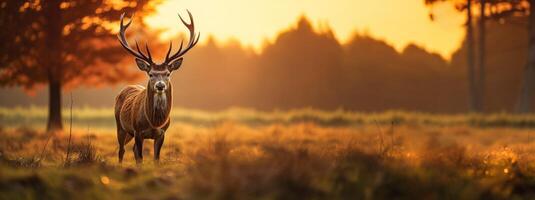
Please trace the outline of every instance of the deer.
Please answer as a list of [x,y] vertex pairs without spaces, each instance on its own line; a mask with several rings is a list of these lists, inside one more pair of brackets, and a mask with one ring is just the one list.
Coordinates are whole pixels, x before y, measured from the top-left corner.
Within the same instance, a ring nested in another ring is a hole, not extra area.
[[183,45],[184,41],[181,41],[180,46],[177,52],[170,55],[172,48],[172,41],[170,41],[169,47],[164,62],[160,64],[154,63],[147,43],[145,46],[147,56],[140,49],[136,40],[136,52],[131,48],[128,43],[125,36],[125,32],[132,22],[132,16],[126,25],[123,21],[125,13],[120,16],[120,28],[117,36],[122,47],[129,53],[135,57],[135,63],[139,69],[147,74],[148,78],[147,86],[135,85],[128,85],[116,96],[114,110],[117,129],[117,136],[119,148],[118,155],[118,162],[122,163],[126,145],[134,138],[133,152],[137,165],[143,162],[142,148],[144,139],[154,139],[154,159],[155,163],[159,164],[160,156],[160,151],[164,142],[165,134],[170,124],[170,115],[172,104],[172,86],[170,80],[171,73],[179,69],[183,61],[183,56],[199,42],[200,34],[195,34],[195,28],[193,18],[190,12],[187,11],[190,19],[190,23],[186,23],[179,14],[179,18],[189,31],[189,42],[183,50]]

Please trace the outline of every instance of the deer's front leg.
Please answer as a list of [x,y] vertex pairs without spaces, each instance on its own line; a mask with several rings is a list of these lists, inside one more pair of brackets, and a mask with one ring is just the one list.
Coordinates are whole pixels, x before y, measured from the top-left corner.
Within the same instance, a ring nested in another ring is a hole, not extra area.
[[164,140],[165,136],[165,130],[161,129],[157,129],[159,130],[155,130],[158,132],[154,142],[154,161],[155,159],[156,163],[159,163],[160,156],[160,152],[161,148],[163,145]]
[[142,151],[143,149],[143,137],[141,132],[135,132],[134,135],[135,142],[134,147],[133,149],[136,162],[138,164],[142,163],[143,159]]

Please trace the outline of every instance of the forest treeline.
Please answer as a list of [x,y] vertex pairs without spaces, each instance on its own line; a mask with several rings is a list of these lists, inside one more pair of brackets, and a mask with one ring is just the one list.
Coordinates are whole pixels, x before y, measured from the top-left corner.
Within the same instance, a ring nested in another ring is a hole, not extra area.
[[[366,34],[357,33],[346,43],[339,43],[330,29],[320,30],[314,27],[306,17],[301,17],[295,25],[281,32],[273,42],[267,42],[260,53],[256,53],[247,47],[243,47],[237,40],[221,43],[211,38],[191,51],[185,58],[183,66],[173,76],[174,106],[212,110],[233,107],[248,107],[265,110],[310,107],[322,109],[335,109],[340,108],[359,111],[377,111],[397,109],[431,112],[468,112],[468,90],[466,72],[466,51],[464,43],[449,61],[416,45],[409,45],[399,52],[391,45]],[[519,18],[517,23],[502,24],[494,21],[489,21],[487,27],[487,79],[485,87],[484,110],[493,112],[512,111],[521,89],[521,80],[527,52],[527,32],[524,18]],[[125,84],[95,89],[80,88],[75,90],[73,94],[77,105],[98,106],[112,106],[117,93]],[[2,89],[8,98],[0,99],[0,106],[26,105],[31,104],[46,105],[46,91],[38,92],[33,98],[28,98],[18,89]],[[164,55],[165,44],[151,44],[157,55]],[[125,64],[136,70],[133,60],[125,53]],[[70,101],[62,101],[66,105]]]

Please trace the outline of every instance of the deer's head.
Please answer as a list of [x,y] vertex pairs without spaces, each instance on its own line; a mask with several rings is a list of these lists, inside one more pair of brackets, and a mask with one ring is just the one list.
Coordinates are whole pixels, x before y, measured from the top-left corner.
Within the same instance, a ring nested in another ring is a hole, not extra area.
[[180,44],[179,50],[171,55],[170,54],[172,50],[172,43],[171,41],[164,62],[160,64],[153,63],[151,54],[147,44],[145,46],[147,56],[141,51],[136,40],[136,52],[130,47],[125,36],[125,31],[131,23],[132,19],[125,25],[123,24],[124,12],[121,16],[120,29],[118,36],[118,38],[121,44],[128,52],[134,56],[137,65],[139,69],[146,72],[149,77],[148,85],[149,89],[153,90],[160,94],[166,91],[169,87],[170,76],[171,72],[180,68],[183,60],[183,56],[193,47],[196,45],[200,38],[200,34],[195,34],[193,18],[190,12],[188,11],[191,23],[186,23],[179,14],[179,17],[182,22],[189,30],[189,41],[187,47],[183,50],[183,40]]

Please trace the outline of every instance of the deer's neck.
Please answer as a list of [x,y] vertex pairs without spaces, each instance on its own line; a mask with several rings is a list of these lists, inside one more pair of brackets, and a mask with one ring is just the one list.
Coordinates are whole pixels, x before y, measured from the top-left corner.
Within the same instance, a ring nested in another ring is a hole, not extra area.
[[165,125],[169,118],[170,111],[172,106],[172,87],[170,83],[168,88],[163,94],[159,94],[151,87],[147,87],[147,95],[145,109],[145,114],[152,128],[160,128]]

